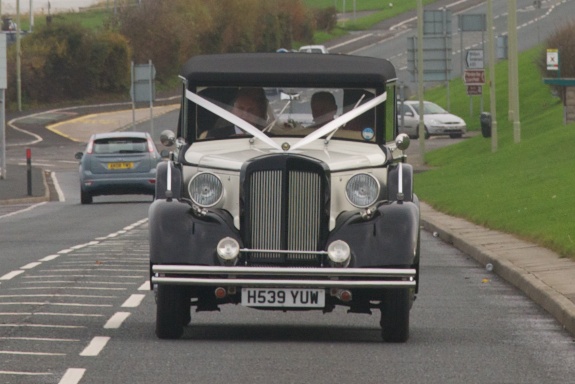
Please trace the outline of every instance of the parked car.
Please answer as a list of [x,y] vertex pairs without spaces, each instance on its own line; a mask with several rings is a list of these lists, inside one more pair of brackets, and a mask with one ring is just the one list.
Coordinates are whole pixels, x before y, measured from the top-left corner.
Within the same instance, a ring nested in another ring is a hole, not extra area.
[[81,204],[89,204],[93,202],[93,196],[104,195],[139,194],[155,195],[156,172],[157,166],[162,159],[150,135],[144,132],[121,132],[101,133],[92,135],[87,144],[85,151],[76,153],[75,158],[80,160],[79,172],[80,182]]
[[[380,324],[383,341],[404,342],[409,338],[409,314],[419,286],[420,240],[420,211],[418,198],[413,189],[413,168],[406,161],[405,151],[410,143],[406,134],[394,135],[397,130],[394,105],[396,73],[392,64],[384,59],[343,55],[279,55],[275,53],[249,53],[195,56],[186,63],[181,72],[183,97],[177,131],[165,130],[161,136],[162,143],[173,150],[168,161],[158,165],[156,197],[149,210],[150,252],[150,286],[156,293],[156,335],[163,339],[180,338],[191,319],[190,308],[200,311],[216,311],[223,305],[239,305],[262,310],[291,311],[312,310],[331,312],[339,305],[354,313],[381,312]],[[332,95],[337,105],[322,120],[313,118],[310,101],[317,92]],[[280,88],[299,94],[299,98],[266,98],[265,88]],[[246,103],[246,97],[257,105]]]
[[[438,105],[428,101],[424,101],[424,114],[423,114],[426,139],[432,136],[448,135],[452,138],[461,138],[466,132],[466,122],[461,118],[448,112]],[[419,101],[412,100],[402,102],[398,102],[398,108],[397,108],[399,124],[399,132],[408,134],[412,138],[419,138]]]
[[306,45],[308,46],[303,46],[299,48],[299,52],[308,53],[314,53],[325,54],[329,53],[328,49],[323,45]]

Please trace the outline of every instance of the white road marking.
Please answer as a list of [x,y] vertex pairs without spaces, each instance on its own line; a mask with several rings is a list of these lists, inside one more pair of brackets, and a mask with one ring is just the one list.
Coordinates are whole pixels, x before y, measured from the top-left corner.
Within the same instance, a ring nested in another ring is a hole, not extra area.
[[65,373],[64,375],[58,383],[59,384],[75,384],[79,383],[83,376],[86,370],[85,369],[77,368],[69,368]]
[[51,172],[51,178],[53,182],[54,187],[58,196],[58,201],[61,202],[65,202],[65,196],[59,184],[56,174],[56,172]]
[[27,264],[19,268],[25,270],[35,268],[37,266],[43,264],[40,262],[34,262]]
[[120,306],[123,307],[132,307],[130,308],[138,307],[141,303],[144,298],[145,298],[145,295],[141,294],[133,294]]
[[14,371],[0,371],[0,374],[5,375],[10,375],[29,376],[48,376],[53,375],[52,373],[48,372],[32,372]]
[[131,313],[129,312],[117,312],[108,320],[104,326],[104,328],[109,329],[116,329],[120,327],[125,320],[129,317]]
[[147,281],[142,284],[138,289],[138,291],[149,291],[150,289],[150,283],[148,279]]
[[23,209],[16,211],[3,215],[0,216],[0,218],[1,218],[12,216],[21,213],[29,211],[39,206],[46,204],[46,202],[41,202],[27,207]]
[[13,271],[6,274],[0,277],[0,280],[3,281],[10,280],[15,277],[25,272],[23,271],[25,270],[16,270],[18,271]]
[[40,261],[44,262],[45,261],[51,261],[59,257],[59,255],[50,255],[48,256],[47,256],[39,260]]
[[92,339],[88,345],[80,354],[80,356],[98,356],[110,339],[110,337],[98,336]]
[[13,355],[20,355],[41,356],[64,356],[67,354],[63,353],[59,353],[39,352],[35,352],[15,351],[4,351],[0,350],[0,354]]

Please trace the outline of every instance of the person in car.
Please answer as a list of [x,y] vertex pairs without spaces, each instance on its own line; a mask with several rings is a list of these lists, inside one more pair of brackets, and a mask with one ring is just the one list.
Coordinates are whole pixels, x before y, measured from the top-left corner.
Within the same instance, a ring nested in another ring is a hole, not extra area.
[[309,127],[315,128],[320,127],[329,122],[333,120],[337,112],[337,105],[334,97],[332,93],[325,91],[321,91],[313,94],[311,100],[310,104],[312,112],[313,120],[313,124]]
[[[261,130],[266,126],[268,106],[268,101],[263,88],[253,88],[240,88],[233,103],[231,112]],[[207,138],[223,138],[235,135],[241,135],[245,133],[242,129],[227,122],[219,121],[214,128],[207,133]]]

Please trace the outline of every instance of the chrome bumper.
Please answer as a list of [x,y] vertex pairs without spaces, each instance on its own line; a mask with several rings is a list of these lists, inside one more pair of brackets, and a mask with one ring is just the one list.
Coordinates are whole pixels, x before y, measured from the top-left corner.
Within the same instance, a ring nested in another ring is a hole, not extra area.
[[201,286],[239,286],[262,287],[294,287],[339,288],[399,288],[416,286],[416,269],[375,268],[288,268],[266,267],[240,267],[181,265],[154,265],[152,269],[153,275],[151,280],[152,284],[190,285]]

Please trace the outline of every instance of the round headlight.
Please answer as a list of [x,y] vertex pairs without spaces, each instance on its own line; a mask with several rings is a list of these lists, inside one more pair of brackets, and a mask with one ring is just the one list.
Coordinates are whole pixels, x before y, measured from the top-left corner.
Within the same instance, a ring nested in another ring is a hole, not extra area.
[[350,260],[350,256],[351,254],[349,245],[345,242],[341,240],[337,240],[329,244],[327,251],[328,253],[328,257],[332,263],[338,266],[347,266]]
[[378,180],[374,177],[368,174],[356,174],[347,182],[346,189],[346,195],[349,202],[356,207],[361,208],[365,208],[371,206],[376,202],[379,195],[380,188]]
[[200,173],[195,175],[189,183],[188,190],[191,198],[194,203],[203,208],[212,207],[220,201],[223,193],[223,186],[221,180],[215,175],[211,173]]
[[226,262],[235,261],[239,253],[239,248],[240,250],[239,244],[234,238],[226,237],[219,241],[217,248],[217,254],[222,260]]

